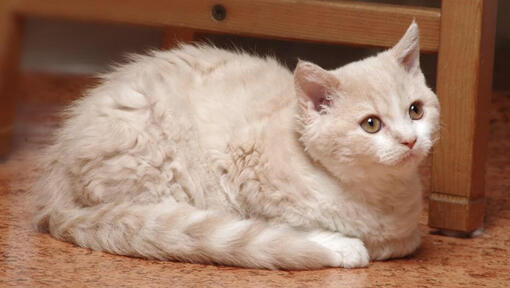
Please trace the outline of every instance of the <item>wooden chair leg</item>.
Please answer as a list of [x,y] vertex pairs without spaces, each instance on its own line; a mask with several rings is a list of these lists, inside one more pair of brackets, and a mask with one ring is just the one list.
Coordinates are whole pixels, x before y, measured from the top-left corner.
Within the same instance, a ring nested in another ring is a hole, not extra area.
[[432,187],[429,210],[429,225],[438,229],[470,233],[483,226],[485,203],[485,180],[488,133],[488,110],[490,102],[494,46],[494,37],[497,0],[443,0],[442,4],[440,45],[438,53],[437,93],[442,107],[442,121],[441,138],[433,154]]
[[21,21],[11,12],[10,5],[11,1],[3,1],[0,4],[0,104],[0,156],[6,156],[10,149],[11,138],[13,126],[13,121],[15,109],[15,92],[17,76],[17,70],[19,59],[21,45]]
[[174,47],[179,43],[183,42],[184,43],[191,42],[196,40],[196,30],[187,28],[177,27],[171,27],[164,30],[164,33],[161,46],[164,49],[170,49]]

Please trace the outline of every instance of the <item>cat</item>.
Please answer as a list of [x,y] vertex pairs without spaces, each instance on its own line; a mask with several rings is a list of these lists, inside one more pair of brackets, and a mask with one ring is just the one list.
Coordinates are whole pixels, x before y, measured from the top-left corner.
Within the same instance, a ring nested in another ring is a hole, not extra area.
[[173,50],[133,56],[131,61],[102,76],[102,82],[66,110],[66,119],[42,157],[43,174],[32,189],[37,196],[34,223],[38,230],[49,232],[53,237],[95,250],[143,258],[271,269],[316,269],[324,267],[366,267],[371,260],[382,260],[410,255],[421,244],[418,223],[422,207],[421,187],[417,168],[438,138],[440,108],[437,97],[427,86],[419,64],[419,26],[414,21],[399,42],[393,47],[374,56],[328,71],[310,62],[299,61],[293,73],[271,57],[256,57],[240,51],[231,52],[208,45],[181,45]]

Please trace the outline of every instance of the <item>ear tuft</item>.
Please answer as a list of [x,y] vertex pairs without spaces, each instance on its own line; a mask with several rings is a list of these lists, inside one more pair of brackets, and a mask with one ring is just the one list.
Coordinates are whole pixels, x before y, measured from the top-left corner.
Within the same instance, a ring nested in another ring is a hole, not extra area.
[[328,98],[330,91],[337,88],[339,83],[338,79],[331,73],[312,63],[299,60],[299,61],[294,72],[294,78],[296,93],[299,98],[305,101],[311,101],[316,111],[321,112],[325,106],[331,106],[331,99]]
[[416,73],[419,69],[419,59],[420,53],[419,48],[419,29],[417,24],[413,19],[413,21],[407,30],[405,34],[400,40],[392,49],[393,54],[397,59],[401,65],[405,68],[405,70],[411,73]]

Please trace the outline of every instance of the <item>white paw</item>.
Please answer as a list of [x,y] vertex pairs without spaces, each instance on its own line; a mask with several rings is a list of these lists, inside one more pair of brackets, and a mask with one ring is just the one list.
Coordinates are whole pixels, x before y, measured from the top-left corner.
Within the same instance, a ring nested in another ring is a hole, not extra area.
[[328,232],[315,232],[308,238],[312,241],[331,250],[335,253],[336,259],[334,266],[339,267],[349,268],[364,267],[368,266],[370,258],[368,251],[361,240],[354,238],[345,237],[338,233]]

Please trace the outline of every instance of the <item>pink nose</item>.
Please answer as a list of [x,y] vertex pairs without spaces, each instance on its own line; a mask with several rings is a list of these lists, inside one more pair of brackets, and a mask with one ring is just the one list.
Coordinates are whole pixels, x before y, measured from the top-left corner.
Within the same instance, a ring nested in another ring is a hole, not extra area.
[[414,146],[417,140],[416,138],[412,140],[407,142],[402,142],[401,144],[406,146],[410,148],[408,149],[412,149]]

